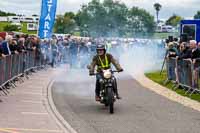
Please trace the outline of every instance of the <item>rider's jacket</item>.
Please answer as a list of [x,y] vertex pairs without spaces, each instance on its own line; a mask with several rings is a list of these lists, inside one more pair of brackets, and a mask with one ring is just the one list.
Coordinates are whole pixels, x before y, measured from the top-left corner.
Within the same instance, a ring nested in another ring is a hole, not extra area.
[[115,60],[111,54],[105,53],[107,54],[101,55],[103,56],[96,55],[94,56],[91,64],[90,65],[90,73],[94,73],[95,68],[97,65],[97,72],[100,72],[103,68],[103,70],[108,69],[111,67],[111,63],[113,64],[118,71],[122,69],[122,68],[118,62],[119,61]]

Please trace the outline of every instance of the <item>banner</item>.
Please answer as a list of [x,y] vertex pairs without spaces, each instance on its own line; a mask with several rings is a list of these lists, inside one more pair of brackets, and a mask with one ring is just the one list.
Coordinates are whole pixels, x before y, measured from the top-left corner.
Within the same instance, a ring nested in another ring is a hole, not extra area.
[[56,12],[57,4],[57,0],[42,0],[41,13],[39,24],[39,27],[38,36],[43,39],[44,38],[49,38],[51,37],[54,24]]

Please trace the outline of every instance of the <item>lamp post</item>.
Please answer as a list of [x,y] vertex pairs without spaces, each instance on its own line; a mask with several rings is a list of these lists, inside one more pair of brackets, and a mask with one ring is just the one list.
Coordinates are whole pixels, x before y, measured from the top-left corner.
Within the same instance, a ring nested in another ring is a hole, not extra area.
[[84,37],[86,37],[87,29],[87,24],[84,24],[84,29],[83,34],[84,32]]
[[111,33],[111,37],[112,35],[112,26],[109,22],[108,26]]

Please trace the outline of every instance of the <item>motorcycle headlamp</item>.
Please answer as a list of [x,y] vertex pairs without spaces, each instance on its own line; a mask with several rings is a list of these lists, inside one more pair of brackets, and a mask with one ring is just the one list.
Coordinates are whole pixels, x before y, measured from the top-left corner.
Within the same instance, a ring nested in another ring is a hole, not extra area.
[[105,70],[103,74],[104,78],[108,79],[111,78],[112,75],[110,71],[109,70]]

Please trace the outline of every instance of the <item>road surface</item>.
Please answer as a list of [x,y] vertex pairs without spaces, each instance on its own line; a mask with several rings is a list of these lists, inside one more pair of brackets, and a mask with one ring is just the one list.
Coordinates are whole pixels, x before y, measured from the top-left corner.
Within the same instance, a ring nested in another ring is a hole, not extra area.
[[71,70],[63,72],[57,77],[52,87],[53,100],[59,112],[70,125],[79,133],[200,133],[200,113],[175,102],[173,102],[143,87],[129,74],[124,72],[116,75],[118,82],[119,92],[123,99],[116,102],[115,105],[115,113],[111,115],[108,110],[105,106],[98,103],[94,101],[94,95],[95,77],[89,77],[87,71],[81,70]]

